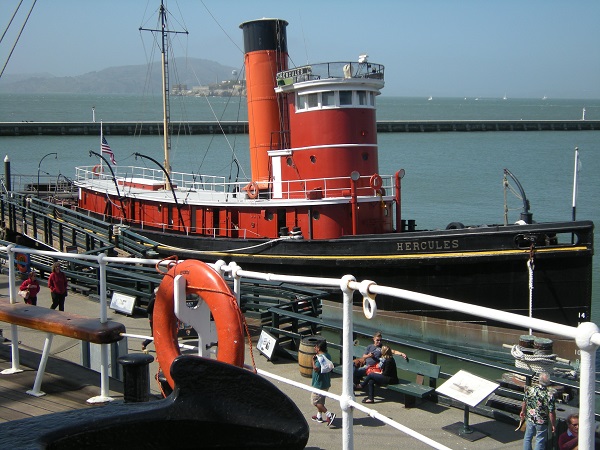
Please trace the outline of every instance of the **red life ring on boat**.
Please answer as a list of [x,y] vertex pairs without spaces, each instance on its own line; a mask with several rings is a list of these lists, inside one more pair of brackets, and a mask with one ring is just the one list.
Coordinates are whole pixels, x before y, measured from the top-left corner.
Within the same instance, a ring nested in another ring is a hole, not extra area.
[[197,294],[208,306],[214,319],[217,333],[218,344],[217,360],[240,367],[244,365],[244,333],[243,318],[235,297],[222,277],[213,269],[205,263],[195,260],[188,260],[173,266],[165,275],[157,291],[153,311],[153,333],[158,362],[170,386],[174,389],[174,381],[171,376],[170,369],[173,361],[180,353],[177,336],[178,330],[177,319],[174,312],[174,277],[181,274],[186,280],[186,294]]
[[251,199],[255,199],[258,197],[259,193],[259,189],[258,184],[254,181],[247,185],[247,193],[249,198]]
[[376,174],[375,174],[371,176],[370,181],[370,187],[375,190],[379,190],[382,186],[382,179],[380,175]]
[[93,174],[97,177],[101,175],[100,174],[104,173],[104,168],[103,166],[98,164],[99,165],[95,165],[92,170]]

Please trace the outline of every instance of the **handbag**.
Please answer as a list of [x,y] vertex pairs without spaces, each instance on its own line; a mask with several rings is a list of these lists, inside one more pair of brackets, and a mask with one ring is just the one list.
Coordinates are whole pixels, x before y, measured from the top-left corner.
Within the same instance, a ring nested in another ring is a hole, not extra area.
[[18,293],[18,295],[25,299],[27,299],[29,298],[30,294],[29,290],[19,290]]
[[334,364],[326,357],[322,354],[317,354],[317,358],[319,362],[321,369],[321,373],[328,373],[332,371],[334,367]]

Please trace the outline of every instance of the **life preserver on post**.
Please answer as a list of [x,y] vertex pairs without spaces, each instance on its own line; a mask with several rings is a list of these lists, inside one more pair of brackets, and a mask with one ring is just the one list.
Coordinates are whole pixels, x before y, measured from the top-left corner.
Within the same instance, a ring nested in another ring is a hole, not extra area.
[[98,164],[99,165],[95,165],[92,170],[93,174],[97,177],[101,175],[100,174],[104,173],[104,168],[103,166]]
[[26,253],[16,253],[15,256],[15,263],[18,271],[22,274],[28,274],[30,270],[30,255]]
[[379,174],[375,174],[371,176],[370,181],[370,186],[372,189],[377,190],[381,189],[382,185],[382,179],[380,175]]
[[172,362],[180,353],[177,336],[178,331],[177,318],[174,312],[174,280],[177,275],[183,276],[186,281],[186,294],[196,294],[204,301],[209,308],[213,316],[217,333],[218,345],[217,360],[240,367],[244,365],[244,333],[243,318],[235,297],[222,277],[212,268],[203,262],[195,260],[187,260],[171,267],[164,277],[157,291],[153,311],[153,333],[158,362],[170,386],[174,389],[174,381],[171,376],[170,370]]
[[251,199],[255,199],[258,197],[259,193],[259,189],[258,184],[254,181],[250,183],[249,183],[246,188],[248,197]]

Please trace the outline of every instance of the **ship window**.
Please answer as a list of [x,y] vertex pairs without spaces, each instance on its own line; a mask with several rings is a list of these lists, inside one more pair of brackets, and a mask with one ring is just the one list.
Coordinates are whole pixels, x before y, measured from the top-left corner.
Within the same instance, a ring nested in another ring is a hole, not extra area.
[[375,95],[373,93],[369,93],[369,104],[374,107],[375,105]]
[[357,91],[358,100],[358,104],[361,105],[366,105],[367,103],[367,92],[365,91]]
[[318,95],[317,93],[307,94],[307,107],[310,108],[317,108],[318,106]]
[[323,107],[330,106],[335,106],[335,97],[334,92],[330,91],[328,91],[322,93],[322,105]]
[[314,164],[316,163],[316,156],[312,155],[311,154],[310,159],[311,163]]
[[320,218],[320,213],[318,211],[314,211],[312,214],[312,218],[315,220],[319,220]]
[[296,95],[296,110],[300,110],[305,109],[304,98],[304,96],[302,96]]
[[362,155],[361,154],[363,160],[366,161],[368,160],[368,154],[367,152],[363,152]]
[[352,91],[341,91],[339,92],[340,100],[340,105],[352,105]]

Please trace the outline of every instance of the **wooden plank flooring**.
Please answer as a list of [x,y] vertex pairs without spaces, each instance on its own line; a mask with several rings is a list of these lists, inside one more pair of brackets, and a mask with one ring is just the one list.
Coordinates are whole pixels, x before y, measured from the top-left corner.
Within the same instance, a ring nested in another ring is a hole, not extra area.
[[[69,362],[50,358],[42,382],[41,391],[47,394],[39,398],[25,393],[33,388],[37,371],[40,355],[26,350],[20,349],[20,367],[23,371],[18,373],[10,374],[0,374],[0,423],[58,412],[97,407],[102,407],[102,405],[87,403],[87,400],[100,394],[100,377],[98,373]],[[0,343],[0,371],[12,368],[10,359],[11,353],[10,342]],[[122,400],[122,384],[117,381],[110,379],[110,396],[116,400]]]

